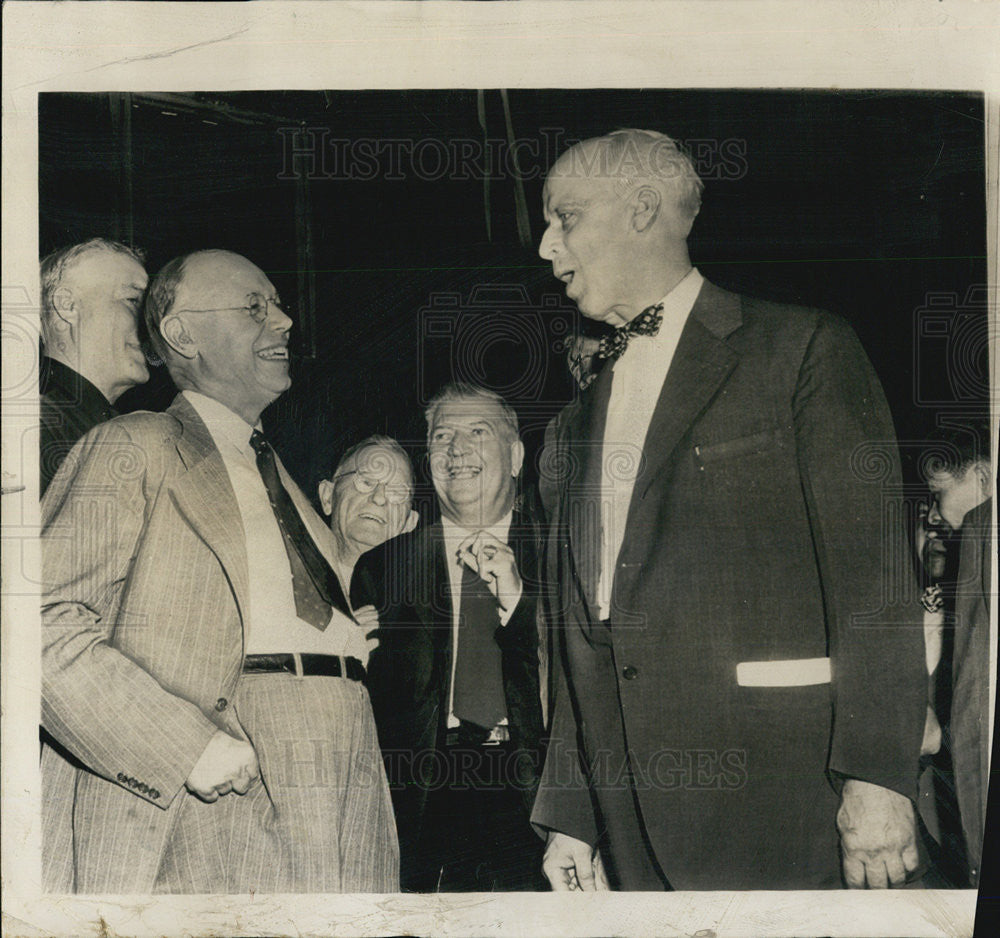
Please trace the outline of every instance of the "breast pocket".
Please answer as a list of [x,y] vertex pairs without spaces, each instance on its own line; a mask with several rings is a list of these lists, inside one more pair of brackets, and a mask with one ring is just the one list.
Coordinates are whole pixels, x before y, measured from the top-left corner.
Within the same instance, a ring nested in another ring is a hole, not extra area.
[[693,452],[697,466],[703,470],[707,467],[723,461],[737,458],[743,456],[762,455],[781,446],[783,442],[781,428],[776,427],[717,443],[694,443]]

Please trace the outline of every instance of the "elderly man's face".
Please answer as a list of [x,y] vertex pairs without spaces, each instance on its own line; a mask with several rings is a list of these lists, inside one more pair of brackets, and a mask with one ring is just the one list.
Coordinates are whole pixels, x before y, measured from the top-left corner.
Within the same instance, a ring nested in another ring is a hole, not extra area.
[[635,241],[630,236],[630,215],[627,202],[615,191],[614,180],[597,175],[585,176],[581,159],[573,158],[572,151],[556,163],[546,181],[543,193],[543,212],[547,226],[539,247],[539,255],[552,263],[553,275],[566,284],[566,296],[576,302],[582,314],[595,320],[619,326],[637,312],[628,306],[634,287],[629,281],[634,257]]
[[416,518],[410,524],[413,490],[409,461],[387,446],[374,444],[364,447],[339,466],[333,480],[321,484],[319,492],[322,508],[329,517],[337,540],[361,554],[404,532],[415,524]]
[[[265,274],[248,260],[236,254],[218,251],[192,257],[188,262],[170,314],[181,316],[197,347],[196,389],[224,403],[251,424],[255,423],[261,411],[290,386],[288,348],[291,319],[281,310],[275,288]],[[261,321],[256,321],[247,307],[255,298],[266,300],[266,312]]]
[[432,479],[444,516],[466,527],[477,527],[496,523],[509,511],[515,494],[515,482],[523,461],[523,447],[519,439],[511,440],[498,405],[474,399],[445,402],[438,407],[428,433],[428,450]]
[[84,371],[94,370],[108,379],[108,383],[115,387],[115,397],[130,387],[147,382],[149,374],[137,331],[138,317],[148,280],[146,272],[136,260],[128,255],[102,249],[95,249],[82,254],[63,275],[62,285],[71,296],[79,311],[79,343],[81,367]]

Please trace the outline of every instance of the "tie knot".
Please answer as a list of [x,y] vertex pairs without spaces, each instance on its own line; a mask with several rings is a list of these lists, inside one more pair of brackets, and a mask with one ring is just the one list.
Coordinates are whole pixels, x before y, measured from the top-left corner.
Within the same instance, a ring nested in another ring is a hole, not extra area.
[[258,455],[262,455],[269,450],[269,444],[267,439],[261,431],[254,429],[250,438],[250,445]]
[[621,357],[628,345],[630,338],[634,335],[654,336],[658,333],[663,317],[663,304],[656,304],[645,309],[630,321],[602,339],[596,356],[614,361]]

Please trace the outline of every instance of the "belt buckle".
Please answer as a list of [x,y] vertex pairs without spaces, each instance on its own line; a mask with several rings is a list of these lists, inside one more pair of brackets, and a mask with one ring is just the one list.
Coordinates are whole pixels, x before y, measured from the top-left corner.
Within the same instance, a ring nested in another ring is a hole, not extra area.
[[482,745],[487,746],[498,746],[504,743],[509,742],[510,738],[509,727],[503,724],[498,724],[491,730],[489,735]]

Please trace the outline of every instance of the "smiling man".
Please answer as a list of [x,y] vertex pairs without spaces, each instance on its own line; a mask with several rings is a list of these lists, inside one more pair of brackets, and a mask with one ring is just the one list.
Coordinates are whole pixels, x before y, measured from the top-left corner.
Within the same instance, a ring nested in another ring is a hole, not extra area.
[[401,875],[404,888],[421,891],[489,891],[542,889],[545,885],[539,873],[541,846],[530,827],[527,817],[537,783],[542,731],[536,524],[516,490],[524,456],[515,412],[496,394],[470,385],[449,385],[426,408],[429,466],[442,520],[397,539],[364,556],[358,565],[376,588],[372,600],[379,609],[382,642],[372,656],[371,685],[379,733],[393,790],[401,848]]
[[40,366],[40,470],[42,495],[74,443],[94,426],[117,415],[113,405],[125,391],[148,380],[149,374],[136,329],[148,280],[141,252],[118,242],[97,238],[50,253],[41,262],[41,326],[44,354]]
[[[917,865],[913,804],[925,708],[923,640],[917,608],[884,608],[885,597],[901,587],[890,559],[906,555],[905,532],[886,523],[883,495],[900,482],[892,419],[876,376],[851,329],[836,316],[736,296],[710,284],[690,263],[687,239],[700,207],[702,182],[673,140],[657,132],[625,129],[570,148],[551,169],[543,191],[546,228],[538,250],[586,317],[617,327],[596,353],[604,368],[550,426],[540,467],[543,500],[552,525],[546,564],[567,687],[557,690],[548,754],[532,819],[548,836],[544,871],[556,889],[747,889],[830,888],[850,886],[900,884]],[[867,480],[857,456],[875,447],[887,470],[882,482]]]
[[287,340],[292,325],[267,275],[244,257],[212,249],[168,262],[150,287],[145,310],[149,333],[181,392],[165,414],[135,413],[106,422],[81,440],[43,498],[43,724],[55,743],[43,750],[43,858],[46,890],[98,893],[392,892],[398,888],[398,846],[361,661],[366,645],[334,572],[332,535],[284,469],[261,431],[260,413],[290,386]]

